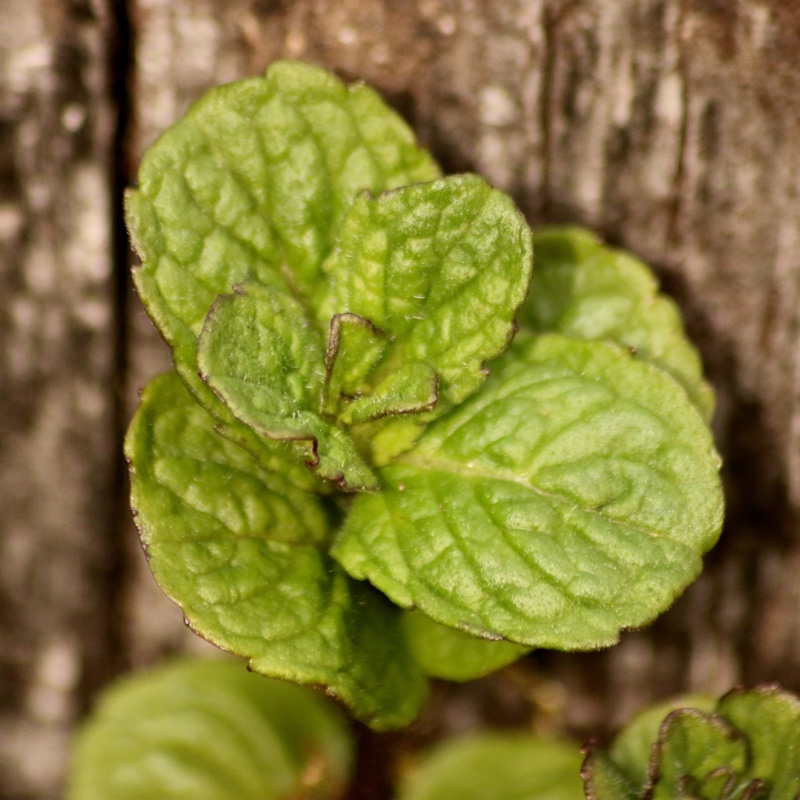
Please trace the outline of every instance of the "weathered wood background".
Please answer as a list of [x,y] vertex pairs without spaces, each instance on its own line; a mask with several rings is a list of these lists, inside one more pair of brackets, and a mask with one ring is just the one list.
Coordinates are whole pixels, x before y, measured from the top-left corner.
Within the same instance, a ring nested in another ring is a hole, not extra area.
[[258,73],[275,57],[304,58],[373,84],[402,112],[448,170],[477,170],[514,196],[532,221],[585,222],[649,260],[681,304],[718,392],[717,438],[726,460],[729,515],[726,531],[701,580],[649,631],[626,634],[620,646],[602,655],[541,656],[521,672],[463,690],[442,689],[427,729],[476,724],[489,706],[521,704],[579,732],[612,726],[645,701],[682,689],[720,691],[739,681],[777,680],[800,691],[800,151],[800,7],[792,0],[147,0],[0,0],[0,688],[0,797],[41,799],[60,796],[68,734],[98,688],[119,672],[192,645],[178,610],[161,597],[148,574],[130,523],[119,444],[142,383],[170,362],[129,287],[119,196],[144,148],[210,85]]

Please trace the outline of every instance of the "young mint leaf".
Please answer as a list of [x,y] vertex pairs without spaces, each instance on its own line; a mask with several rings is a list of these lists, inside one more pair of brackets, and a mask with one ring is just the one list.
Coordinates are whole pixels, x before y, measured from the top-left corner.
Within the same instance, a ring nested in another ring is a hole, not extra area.
[[340,419],[347,424],[363,423],[390,416],[421,413],[432,410],[436,407],[439,397],[439,381],[437,373],[428,364],[421,362],[411,362],[401,366],[379,381],[371,393],[354,399],[340,415]]
[[353,759],[352,746],[346,724],[324,697],[312,691],[247,673],[242,662],[182,660],[124,679],[105,692],[97,709],[77,735],[67,800],[176,800],[188,797],[216,800],[267,800],[302,796],[319,800],[338,797],[349,776]]
[[133,271],[135,285],[148,312],[172,348],[177,371],[199,401],[216,417],[224,434],[246,447],[264,463],[291,475],[306,488],[314,482],[289,460],[287,448],[264,442],[237,419],[198,378],[195,368],[196,341],[214,299],[248,280],[266,284],[283,283],[307,302],[330,250],[336,230],[355,196],[362,191],[380,192],[413,182],[433,180],[440,175],[438,167],[416,144],[411,129],[366,86],[345,87],[330,72],[302,63],[276,62],[263,77],[240,81],[210,90],[145,153],[139,172],[139,188],[126,194],[126,218],[132,241],[143,263]]
[[640,796],[625,774],[621,771],[616,763],[604,752],[590,745],[586,750],[587,754],[581,769],[581,777],[584,783],[584,789],[586,800],[637,800]]
[[754,777],[762,779],[769,787],[769,800],[796,800],[800,795],[800,699],[771,685],[750,690],[737,689],[730,692],[719,701],[717,713],[746,735],[751,753],[750,773]]
[[523,800],[580,800],[583,796],[579,774],[581,762],[580,750],[570,742],[496,733],[455,740],[438,747],[401,785],[398,800]]
[[719,461],[708,430],[680,386],[668,374],[610,343],[576,340],[553,334],[537,337],[521,336],[498,362],[482,392],[430,426],[410,451],[379,471],[382,493],[356,497],[331,552],[354,578],[367,578],[402,607],[414,606],[441,623],[492,639],[503,638],[533,647],[585,650],[615,643],[621,628],[644,625],[665,609],[701,570],[701,555],[716,542],[721,525],[722,495],[718,473]]
[[364,379],[372,370],[388,347],[385,333],[363,317],[349,312],[332,316],[326,362],[326,377],[323,392],[322,411],[347,425],[369,422],[387,416],[422,412],[432,409],[438,401],[438,376],[428,365],[416,362],[404,365],[388,376],[372,392]]
[[609,340],[633,349],[638,357],[651,361],[669,372],[683,385],[706,421],[710,421],[714,406],[713,392],[702,376],[702,366],[697,351],[686,338],[678,309],[671,299],[659,293],[657,280],[649,268],[626,252],[604,246],[591,231],[571,226],[553,226],[534,230],[534,245],[536,256],[536,277],[518,318],[520,325],[535,331],[554,331],[581,338]]
[[262,470],[249,454],[216,433],[212,418],[193,400],[176,376],[166,375],[148,385],[126,440],[126,454],[131,461],[132,504],[154,575],[166,594],[182,607],[188,623],[196,632],[224,649],[248,658],[253,669],[265,675],[326,686],[350,705],[356,715],[378,728],[407,724],[418,711],[425,692],[425,680],[404,645],[400,611],[366,585],[352,581],[325,553],[331,529],[323,499],[290,486],[280,475]]
[[[657,728],[654,719],[678,702],[674,702],[649,710],[641,715],[617,737],[608,754],[593,747],[589,752],[582,772],[589,800],[616,800],[629,797],[656,800],[678,797],[729,800],[795,800],[800,794],[800,700],[774,687],[762,687],[752,690],[735,689],[713,704],[703,697],[697,704],[692,697],[685,700],[695,706],[672,710]],[[625,795],[618,792],[622,782],[631,789]],[[609,775],[622,776],[618,782],[609,779]]]
[[329,337],[326,359],[326,368],[321,411],[330,416],[337,416],[341,410],[340,398],[351,398],[361,394],[367,389],[362,377],[369,373],[381,357],[386,347],[386,338],[384,332],[374,326],[370,321],[353,313],[335,314],[330,322]]
[[287,292],[250,283],[239,288],[235,294],[219,296],[209,313],[199,342],[197,363],[204,380],[230,408],[238,419],[268,438],[296,442],[304,449],[308,465],[321,477],[335,482],[348,491],[378,488],[376,479],[346,432],[326,422],[317,414],[323,385],[322,345],[318,335],[307,325],[301,305]]
[[410,649],[417,662],[429,676],[456,681],[467,681],[481,677],[513,662],[529,652],[529,648],[504,641],[492,641],[474,636],[451,627],[440,624],[418,611],[405,612],[403,623]]
[[704,695],[682,695],[648,708],[627,724],[614,740],[609,752],[614,763],[625,775],[633,787],[640,790],[647,785],[649,778],[649,765],[652,746],[657,739],[659,730],[665,718],[672,712],[679,709],[690,708],[708,713],[712,712],[717,702],[716,698]]
[[[363,194],[356,199],[342,225],[337,245],[323,266],[327,280],[321,287],[315,304],[322,322],[337,314],[354,313],[382,330],[387,338],[386,352],[375,367],[368,359],[362,362],[363,395],[375,394],[371,402],[360,398],[352,418],[364,421],[366,407],[373,418],[396,412],[395,408],[415,408],[425,396],[424,387],[430,385],[428,373],[438,375],[438,400],[434,412],[437,417],[475,391],[485,379],[484,363],[505,350],[514,332],[513,317],[527,290],[532,267],[531,232],[510,199],[475,175],[459,175],[420,185],[409,186],[375,197]],[[390,392],[384,382],[409,364],[419,364],[408,386],[405,378],[393,381]],[[338,358],[347,357],[347,342],[341,344]],[[399,387],[411,393],[404,403]]]
[[671,713],[661,726],[658,741],[652,755],[653,762],[660,766],[656,777],[651,770],[651,777],[654,781],[652,795],[655,800],[672,800],[676,797],[689,794],[714,797],[724,797],[724,793],[730,793],[736,783],[736,776],[742,773],[746,766],[748,756],[746,739],[723,719],[718,716],[705,714],[695,709],[681,709]]

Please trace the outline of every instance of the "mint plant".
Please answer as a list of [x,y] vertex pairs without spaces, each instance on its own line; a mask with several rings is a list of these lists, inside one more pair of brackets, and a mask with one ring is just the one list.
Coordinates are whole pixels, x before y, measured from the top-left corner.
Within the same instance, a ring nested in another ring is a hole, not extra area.
[[134,512],[155,578],[200,635],[247,660],[263,675],[325,686],[374,728],[399,727],[414,718],[423,702],[428,674],[468,680],[537,647],[582,650],[612,645],[622,629],[650,623],[700,573],[702,555],[716,542],[723,518],[718,459],[707,424],[714,400],[675,309],[645,266],[574,228],[531,231],[509,198],[475,175],[443,176],[404,123],[363,84],[347,88],[329,73],[309,65],[279,61],[264,76],[214,88],[148,150],[125,206],[131,237],[142,262],[133,272],[138,294],[173,351],[175,371],[150,383],[127,436]]

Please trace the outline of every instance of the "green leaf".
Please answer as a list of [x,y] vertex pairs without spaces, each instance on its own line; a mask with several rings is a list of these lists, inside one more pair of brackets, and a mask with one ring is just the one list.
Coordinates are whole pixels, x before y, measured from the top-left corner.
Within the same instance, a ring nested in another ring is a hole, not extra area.
[[581,774],[584,784],[585,797],[589,800],[637,800],[640,796],[616,763],[610,759],[606,753],[590,745],[587,749],[587,754],[582,766]]
[[204,380],[230,408],[238,419],[268,438],[296,442],[303,449],[307,464],[321,477],[335,482],[347,491],[375,489],[377,485],[374,475],[358,453],[354,443],[345,431],[323,420],[318,413],[323,384],[322,346],[319,337],[307,324],[300,304],[287,292],[250,283],[238,289],[234,295],[222,295],[215,301],[205,323],[198,348],[198,366]]
[[583,796],[579,774],[581,762],[580,749],[568,742],[505,734],[486,734],[453,741],[438,747],[401,785],[398,800],[544,800],[580,800]]
[[477,637],[451,627],[440,624],[418,611],[409,611],[403,617],[404,626],[410,649],[417,662],[429,676],[456,681],[469,681],[484,676],[515,661],[529,652],[529,648],[504,641],[493,641]]
[[166,594],[182,607],[188,623],[196,632],[224,649],[248,658],[254,671],[298,682],[325,685],[349,705],[356,715],[378,728],[407,724],[418,711],[425,692],[425,680],[406,649],[399,611],[366,585],[354,582],[327,557],[326,549],[332,527],[323,499],[290,486],[281,476],[261,469],[248,453],[217,434],[211,417],[192,399],[175,375],[167,375],[149,384],[126,440],[126,453],[131,462],[132,504],[153,573]]
[[769,800],[796,800],[800,795],[800,699],[771,685],[750,690],[736,689],[724,696],[719,702],[717,713],[746,735],[751,751],[750,775],[765,781],[769,787]]
[[[608,753],[592,748],[584,766],[583,775],[589,800],[617,800],[623,796],[653,799],[681,797],[728,800],[795,800],[800,794],[800,699],[773,687],[761,687],[751,690],[735,689],[713,704],[708,698],[682,698],[647,710],[621,732]],[[629,794],[621,795],[618,788],[624,784],[631,787]],[[693,706],[673,710],[681,701]]]
[[[316,303],[322,322],[338,314],[354,313],[383,331],[388,339],[381,362],[363,361],[359,379],[376,394],[391,397],[385,403],[402,408],[398,386],[409,392],[408,406],[416,406],[430,380],[422,366],[438,376],[438,402],[434,413],[437,417],[475,391],[485,379],[484,363],[504,351],[514,333],[514,316],[527,291],[532,265],[530,230],[510,199],[475,175],[458,175],[426,184],[409,186],[375,197],[363,194],[356,199],[342,225],[337,246],[323,266],[327,281],[321,288]],[[419,363],[409,387],[406,378],[395,381],[390,392],[384,382],[407,365]],[[370,410],[374,416],[398,412],[379,402]],[[360,411],[353,416],[361,421],[367,401],[360,399]],[[344,342],[338,353],[348,351]]]
[[402,365],[379,382],[371,393],[353,400],[342,413],[340,419],[347,424],[355,424],[368,422],[386,417],[420,413],[433,410],[436,406],[439,398],[437,373],[427,364],[420,362],[413,362]]
[[374,326],[370,321],[351,313],[335,314],[331,320],[326,358],[325,380],[323,390],[322,412],[331,416],[337,416],[341,410],[341,397],[352,398],[361,394],[368,388],[362,377],[368,374],[383,354],[386,347],[386,338],[384,332]]
[[[713,798],[724,796],[720,792],[730,792],[736,780],[735,776],[744,770],[747,759],[747,743],[743,736],[717,715],[708,715],[694,709],[683,709],[672,712],[662,724],[657,745],[653,752],[653,763],[659,765],[657,776],[651,768],[651,778],[654,782],[652,793],[653,800],[668,800],[691,793],[696,796]],[[717,781],[722,777],[722,785]]]
[[276,61],[263,78],[251,78],[211,89],[147,151],[140,167],[138,189],[128,194],[127,209],[131,235],[144,264],[134,272],[140,293],[160,322],[169,340],[191,346],[191,332],[196,339],[213,298],[250,278],[257,280],[274,272],[284,275],[304,298],[314,290],[337,228],[356,195],[366,189],[374,193],[438,177],[439,171],[428,155],[417,147],[411,130],[364,85],[346,88],[329,72],[307,64]]
[[363,381],[387,349],[386,334],[367,320],[355,314],[345,313],[332,316],[326,362],[326,374],[321,411],[348,425],[366,423],[388,416],[422,412],[432,409],[438,401],[438,376],[428,365],[416,362],[404,365],[372,389]]
[[151,317],[173,350],[177,371],[196,396],[223,425],[221,431],[259,456],[263,464],[291,474],[307,487],[312,479],[287,458],[287,448],[263,441],[232,415],[202,383],[194,370],[197,339],[214,298],[249,280],[265,284],[283,283],[307,301],[320,276],[321,264],[330,251],[337,228],[356,195],[365,190],[380,192],[413,182],[434,180],[440,174],[437,165],[417,146],[410,128],[364,85],[345,87],[329,72],[303,63],[275,62],[265,75],[211,89],[145,153],[139,172],[139,188],[126,193],[126,218],[132,241],[143,263],[133,271],[135,285]]
[[614,740],[609,752],[610,756],[632,785],[642,791],[649,781],[649,766],[652,747],[658,738],[659,730],[665,718],[672,712],[679,709],[692,708],[708,713],[712,712],[716,704],[716,698],[704,695],[681,695],[650,707],[638,715],[624,727]]
[[481,392],[427,429],[414,448],[378,472],[383,492],[355,499],[331,552],[353,577],[368,579],[402,607],[415,606],[437,621],[488,638],[503,638],[533,647],[586,650],[614,643],[621,628],[644,625],[665,609],[701,570],[701,555],[716,542],[721,525],[723,499],[718,475],[719,461],[709,432],[682,389],[668,374],[612,344],[547,335],[517,339]]
[[671,299],[659,293],[657,280],[647,266],[626,252],[604,246],[592,232],[578,227],[554,226],[534,230],[534,245],[536,256],[536,276],[527,300],[520,310],[518,319],[521,325],[535,331],[553,331],[581,338],[608,340],[632,348],[638,357],[652,362],[669,372],[683,385],[707,422],[713,414],[714,402],[713,392],[702,376],[702,365],[697,351],[686,338],[678,309]]
[[314,692],[247,673],[243,664],[230,661],[184,661],[176,662],[121,680],[103,695],[99,705],[77,736],[68,792],[68,800],[176,800],[190,797],[194,800],[265,800],[303,796],[320,800],[338,797],[350,774],[353,759],[352,746],[346,724],[324,697]]

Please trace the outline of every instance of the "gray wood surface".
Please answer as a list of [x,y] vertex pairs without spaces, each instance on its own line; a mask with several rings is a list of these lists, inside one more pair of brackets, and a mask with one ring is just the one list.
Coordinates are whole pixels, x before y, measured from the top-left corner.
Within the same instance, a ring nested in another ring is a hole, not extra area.
[[[0,456],[0,681],[0,797],[57,797],[66,733],[98,684],[120,670],[196,644],[183,628],[180,611],[159,595],[135,542],[119,478],[119,441],[139,388],[170,361],[140,306],[125,287],[115,177],[209,85],[261,72],[276,57],[304,58],[373,84],[403,113],[448,171],[474,169],[514,196],[531,221],[583,221],[651,262],[681,306],[719,395],[715,430],[726,461],[729,516],[725,534],[700,581],[651,629],[625,635],[620,646],[604,654],[548,655],[498,688],[448,689],[433,728],[478,723],[488,696],[529,697],[575,731],[615,725],[642,703],[677,690],[721,691],[738,681],[778,680],[800,691],[800,318],[800,10],[784,0],[427,0],[127,0],[4,0],[0,13]],[[125,128],[115,136],[119,112]]]
[[59,785],[64,764],[66,736],[89,696],[113,670],[116,633],[112,579],[119,565],[115,530],[120,480],[115,382],[118,336],[113,268],[112,158],[116,111],[109,93],[108,54],[110,12],[101,4],[55,1],[4,0],[0,12],[0,355],[0,678],[0,787],[6,797],[45,796]]

